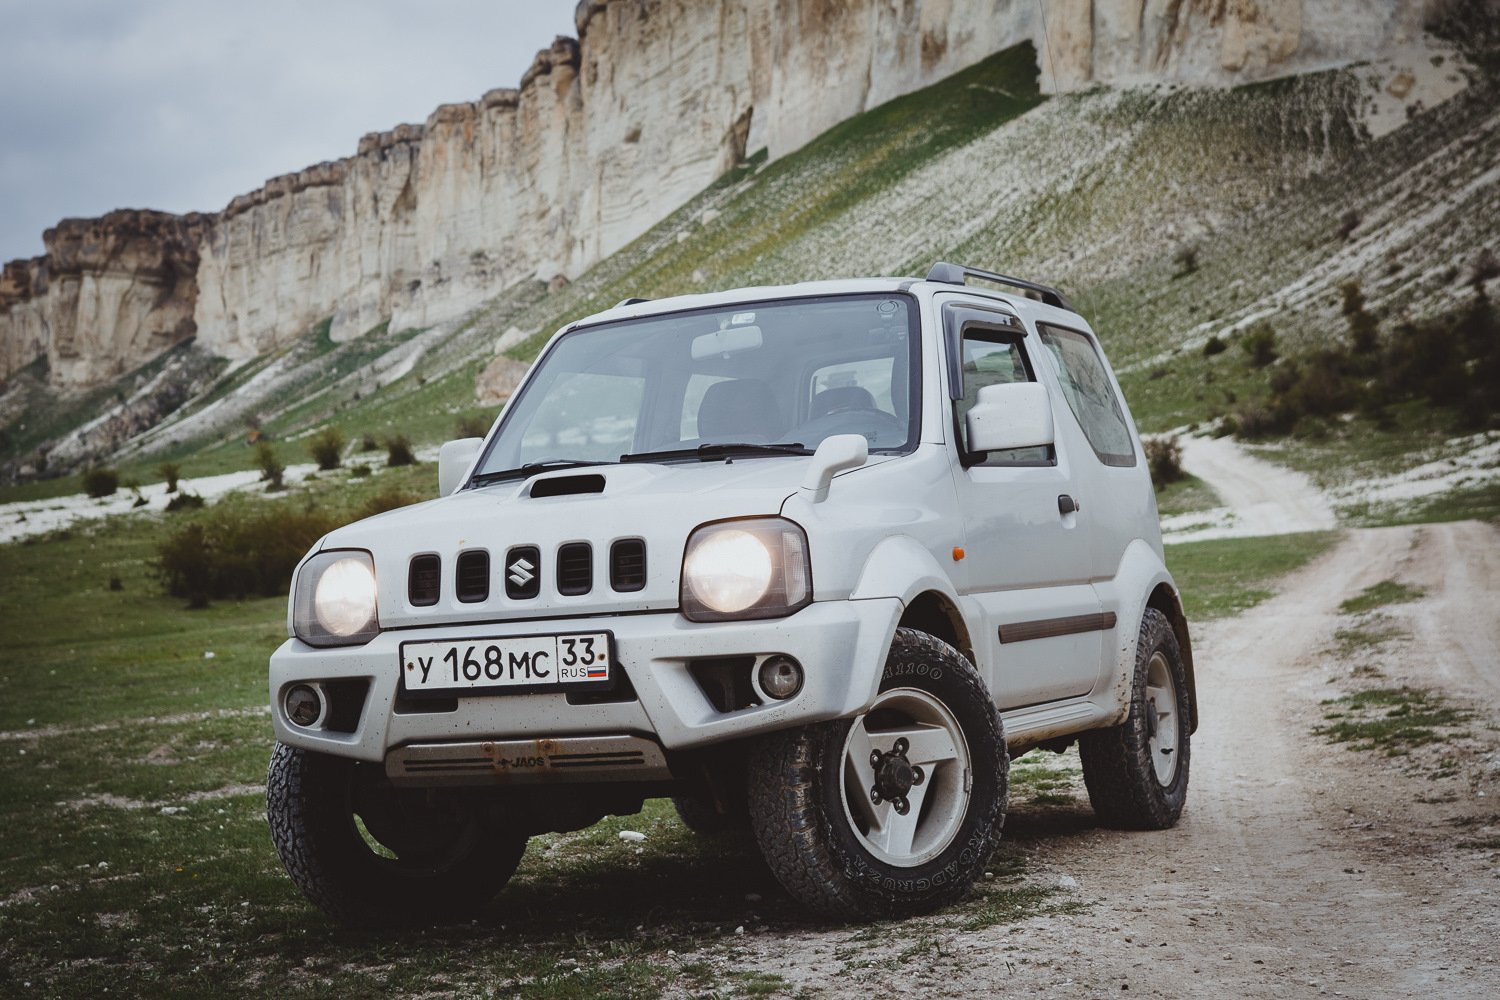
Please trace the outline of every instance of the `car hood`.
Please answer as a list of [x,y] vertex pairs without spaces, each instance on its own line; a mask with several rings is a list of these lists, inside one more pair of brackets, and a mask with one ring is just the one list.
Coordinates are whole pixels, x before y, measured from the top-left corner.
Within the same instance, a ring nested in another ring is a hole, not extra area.
[[[552,471],[525,479],[478,488],[371,517],[331,532],[321,543],[321,549],[365,549],[373,555],[382,628],[461,622],[672,609],[678,606],[680,565],[688,534],[701,523],[736,517],[778,514],[786,498],[796,492],[811,458],[803,456],[775,456],[670,464],[625,464]],[[610,546],[623,539],[641,539],[646,547],[646,583],[642,589],[620,594],[611,588]],[[559,594],[556,585],[558,547],[584,541],[592,547],[592,583],[587,593],[573,595]],[[506,595],[505,568],[508,553],[517,546],[535,546],[540,552],[540,590],[535,597],[512,599]],[[454,575],[459,554],[477,550],[488,554],[489,595],[481,601],[458,601]],[[436,555],[440,561],[440,593],[436,604],[419,608],[409,602],[408,575],[413,556]],[[533,496],[572,489],[589,490],[566,495]]]

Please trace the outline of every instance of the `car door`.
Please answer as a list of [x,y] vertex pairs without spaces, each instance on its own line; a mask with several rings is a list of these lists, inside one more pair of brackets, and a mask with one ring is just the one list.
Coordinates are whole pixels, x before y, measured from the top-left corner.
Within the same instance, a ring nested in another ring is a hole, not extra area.
[[1049,387],[1055,425],[1061,430],[1072,422],[1055,382],[1039,375],[1038,346],[1016,315],[987,305],[951,301],[942,308],[954,434],[954,481],[964,525],[965,611],[984,624],[984,639],[974,642],[998,706],[1012,708],[1088,694],[1098,677],[1102,653],[1098,620],[1101,604],[1090,582],[1091,553],[1089,521],[1069,509],[1076,490],[1073,457],[1076,441],[1060,432],[1054,445],[979,455],[968,453],[965,416],[981,386],[1012,381],[1041,381]]

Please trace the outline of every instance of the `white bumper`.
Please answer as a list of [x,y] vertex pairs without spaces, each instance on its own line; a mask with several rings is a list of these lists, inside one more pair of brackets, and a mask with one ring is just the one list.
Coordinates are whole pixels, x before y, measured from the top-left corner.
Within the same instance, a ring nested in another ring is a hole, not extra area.
[[[818,602],[785,619],[697,625],[673,613],[468,625],[386,631],[363,646],[319,649],[290,638],[270,658],[270,693],[276,738],[284,744],[370,761],[381,761],[390,748],[413,742],[534,738],[610,732],[653,736],[668,750],[686,749],[807,723],[858,714],[873,700],[902,605],[897,598]],[[401,642],[534,635],[541,629],[560,633],[609,630],[614,635],[616,664],[626,672],[638,697],[631,701],[570,705],[563,693],[459,697],[456,711],[397,711]],[[693,677],[687,665],[694,659],[779,653],[795,657],[805,668],[804,688],[791,698],[730,712],[718,712]],[[283,692],[295,682],[327,682],[347,679],[370,682],[358,720],[350,733],[299,727],[285,719]]]

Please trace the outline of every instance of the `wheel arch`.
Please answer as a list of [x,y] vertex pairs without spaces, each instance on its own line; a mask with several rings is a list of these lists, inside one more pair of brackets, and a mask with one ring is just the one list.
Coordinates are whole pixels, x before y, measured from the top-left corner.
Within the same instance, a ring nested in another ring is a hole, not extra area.
[[905,606],[897,627],[911,628],[939,639],[951,645],[973,664],[977,663],[968,627],[956,604],[943,593],[929,589],[917,595]]
[[1186,680],[1189,706],[1189,734],[1196,732],[1199,720],[1193,655],[1188,623],[1182,605],[1180,595],[1170,581],[1162,581],[1155,586],[1146,602],[1146,607],[1156,609],[1167,618],[1177,639],[1182,656]]
[[1189,627],[1177,587],[1158,550],[1138,538],[1127,547],[1113,580],[1096,583],[1104,611],[1117,613],[1115,668],[1109,680],[1095,691],[1096,703],[1111,713],[1112,725],[1122,721],[1128,708],[1130,683],[1134,675],[1136,651],[1143,615],[1147,608],[1154,608],[1163,614],[1171,625],[1182,654],[1187,684],[1190,733],[1197,730],[1198,712],[1193,657]]

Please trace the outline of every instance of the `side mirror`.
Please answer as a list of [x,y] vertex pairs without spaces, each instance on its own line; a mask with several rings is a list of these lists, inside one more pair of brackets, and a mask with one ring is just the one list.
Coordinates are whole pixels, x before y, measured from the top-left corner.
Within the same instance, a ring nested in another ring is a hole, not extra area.
[[454,492],[461,483],[465,474],[474,460],[483,442],[483,438],[473,437],[445,442],[441,447],[439,455],[439,496],[445,496]]
[[820,503],[826,499],[833,477],[839,472],[859,467],[865,464],[868,458],[868,441],[863,435],[855,434],[833,435],[823,440],[816,450],[801,486],[802,494],[812,503]]
[[1048,392],[1044,384],[1037,382],[1018,382],[983,386],[978,391],[976,404],[968,411],[966,419],[969,452],[978,453],[1049,445],[1054,442],[1054,425]]

